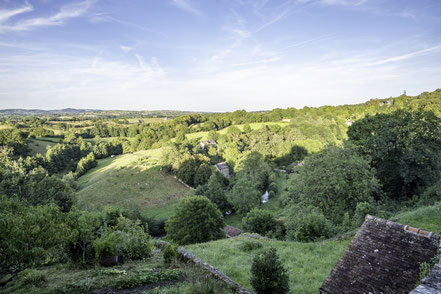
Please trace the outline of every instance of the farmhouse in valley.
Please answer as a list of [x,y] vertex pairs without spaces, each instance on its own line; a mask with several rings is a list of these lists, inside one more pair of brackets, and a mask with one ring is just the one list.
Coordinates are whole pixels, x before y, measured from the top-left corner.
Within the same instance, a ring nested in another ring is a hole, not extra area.
[[[419,281],[420,271],[420,264],[429,262],[438,253],[440,237],[432,233],[368,215],[360,229],[332,271],[319,290],[320,294],[369,293],[408,293],[414,289]],[[441,293],[437,291],[433,292],[414,292],[417,293]]]
[[221,173],[227,178],[229,178],[229,167],[227,163],[226,162],[222,162],[215,165],[215,166],[217,170]]

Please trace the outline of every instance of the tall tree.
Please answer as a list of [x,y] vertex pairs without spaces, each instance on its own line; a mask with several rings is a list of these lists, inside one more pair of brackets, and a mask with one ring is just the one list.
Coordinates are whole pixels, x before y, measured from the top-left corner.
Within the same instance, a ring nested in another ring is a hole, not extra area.
[[358,147],[360,153],[370,158],[372,167],[376,169],[377,176],[383,184],[384,191],[392,198],[408,198],[417,193],[421,192],[439,179],[441,168],[441,119],[432,112],[423,111],[409,112],[400,110],[390,114],[378,114],[374,116],[367,115],[364,119],[355,122],[348,130],[349,141]]

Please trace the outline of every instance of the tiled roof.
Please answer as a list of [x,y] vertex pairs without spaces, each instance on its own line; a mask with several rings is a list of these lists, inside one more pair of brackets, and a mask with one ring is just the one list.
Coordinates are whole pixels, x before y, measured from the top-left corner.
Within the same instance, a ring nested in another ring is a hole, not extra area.
[[439,243],[439,236],[407,226],[368,215],[362,226],[320,289],[321,293],[337,294],[352,293],[377,293],[408,293],[414,289],[419,279],[420,269],[420,263],[428,262],[437,254]]

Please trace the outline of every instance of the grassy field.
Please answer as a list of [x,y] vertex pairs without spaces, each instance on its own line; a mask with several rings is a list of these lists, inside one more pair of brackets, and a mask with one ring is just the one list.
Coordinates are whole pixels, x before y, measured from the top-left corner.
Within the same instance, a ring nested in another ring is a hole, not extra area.
[[441,234],[441,202],[439,202],[432,206],[426,206],[422,207],[406,212],[401,213],[396,216],[398,218],[398,222],[402,224],[409,225],[418,228],[433,232],[437,234]]
[[38,139],[29,139],[29,147],[31,151],[31,155],[35,155],[39,153],[45,155],[48,147],[49,145],[49,148],[57,144],[55,142],[51,142]]
[[156,163],[160,155],[161,149],[149,150],[98,160],[98,166],[88,172],[83,176],[78,179],[79,188],[78,193],[78,204],[80,208],[95,209],[99,209],[107,205],[111,205],[131,209],[138,207],[144,215],[158,219],[170,217],[173,212],[173,205],[182,197],[191,195],[193,192],[180,183],[170,175],[161,172],[159,167]]
[[[275,247],[280,258],[288,271],[290,284],[290,293],[317,293],[319,288],[324,280],[328,275],[348,245],[351,240],[335,241],[326,241],[314,243],[308,243],[290,242],[270,240],[259,240],[242,235],[238,237],[211,242],[186,246],[186,249],[195,254],[203,260],[222,271],[236,282],[246,287],[251,289],[250,280],[250,270],[253,257],[262,250],[272,247]],[[245,251],[242,247],[245,242],[256,242],[261,244],[262,248],[255,249],[251,251]]]

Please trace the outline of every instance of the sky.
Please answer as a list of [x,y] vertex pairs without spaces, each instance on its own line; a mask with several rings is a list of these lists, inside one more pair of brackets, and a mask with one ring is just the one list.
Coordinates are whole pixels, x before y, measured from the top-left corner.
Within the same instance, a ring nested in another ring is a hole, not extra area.
[[0,0],[0,108],[55,109],[71,107],[76,108],[142,110],[232,111],[242,109],[253,111],[277,108],[349,104],[360,103],[373,98],[384,98],[401,95],[405,89],[409,96],[441,88],[441,0],[76,0]]

